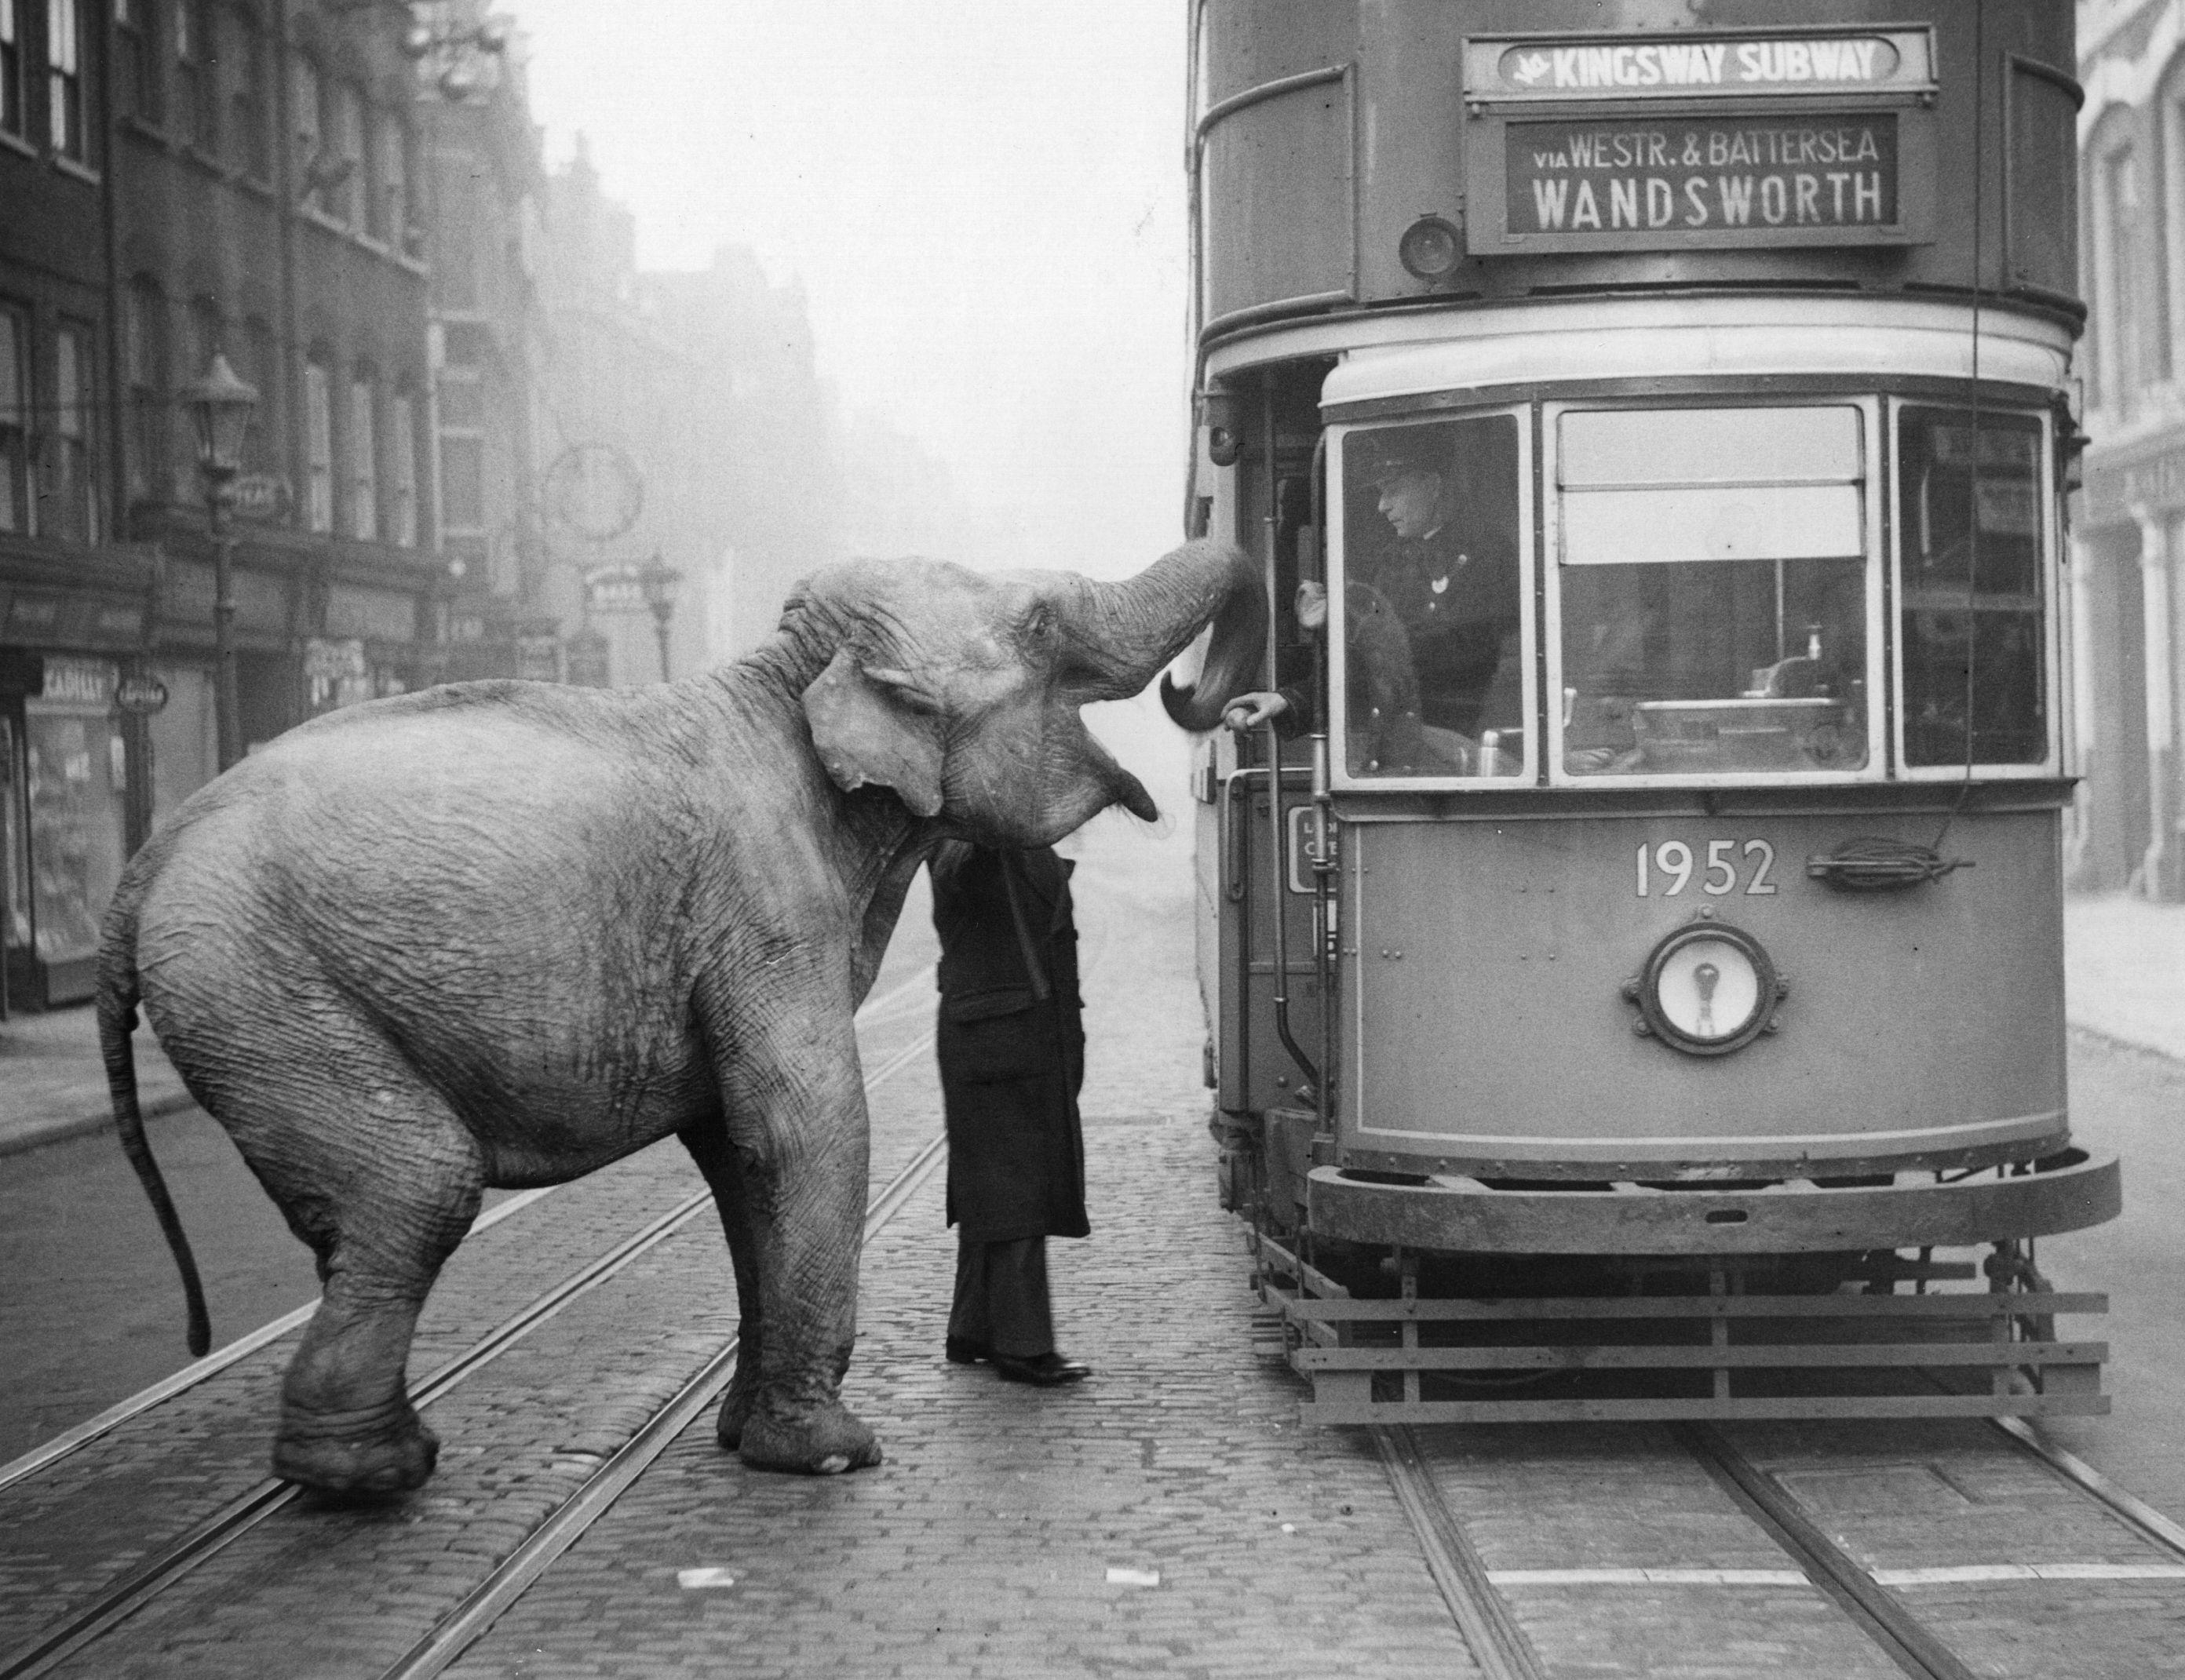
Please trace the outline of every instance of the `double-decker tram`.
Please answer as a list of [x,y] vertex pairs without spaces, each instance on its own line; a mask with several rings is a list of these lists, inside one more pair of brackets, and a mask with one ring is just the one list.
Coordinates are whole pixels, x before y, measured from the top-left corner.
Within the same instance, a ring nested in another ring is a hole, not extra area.
[[1192,10],[1196,428],[1188,523],[1264,559],[1268,614],[1256,674],[1231,682],[1219,626],[1199,680],[1166,691],[1173,716],[1196,729],[1200,968],[1226,1204],[1243,1214],[1316,1420],[2101,1412],[2100,1344],[2059,1337],[2103,1298],[2051,1289],[2035,1243],[2119,1211],[2118,1164],[2073,1147],[2065,1091],[2059,832],[2070,789],[2063,517],[2077,442],[2068,375],[2076,329],[2072,8],[2048,1],[1195,0]]

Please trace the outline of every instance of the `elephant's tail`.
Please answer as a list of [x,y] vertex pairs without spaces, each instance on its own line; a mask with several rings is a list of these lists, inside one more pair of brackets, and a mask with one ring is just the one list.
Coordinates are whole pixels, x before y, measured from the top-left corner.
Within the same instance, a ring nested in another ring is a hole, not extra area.
[[139,1104],[131,1035],[137,1024],[138,984],[136,959],[137,908],[154,869],[148,846],[127,869],[106,918],[100,948],[97,1019],[112,1110],[121,1144],[146,1193],[176,1260],[186,1296],[188,1348],[194,1358],[208,1353],[211,1340],[209,1312],[194,1257],[163,1176],[148,1145]]

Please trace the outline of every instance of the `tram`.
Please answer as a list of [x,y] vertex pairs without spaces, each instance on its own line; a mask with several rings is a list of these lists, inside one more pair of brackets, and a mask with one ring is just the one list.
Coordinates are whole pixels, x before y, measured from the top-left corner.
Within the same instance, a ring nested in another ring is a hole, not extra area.
[[2119,1164],[2072,1144],[2065,1086],[2059,836],[2072,786],[2064,520],[2079,447],[2069,372],[2077,330],[2073,14],[2053,0],[1194,0],[1190,12],[1195,440],[1185,522],[1263,560],[1267,611],[1260,689],[1241,695],[1165,684],[1171,715],[1194,730],[1199,965],[1224,1204],[1241,1214],[1315,1421],[2104,1412],[2100,1342],[2057,1339],[2056,1317],[2106,1306],[2048,1287],[2035,1244],[2118,1213]]

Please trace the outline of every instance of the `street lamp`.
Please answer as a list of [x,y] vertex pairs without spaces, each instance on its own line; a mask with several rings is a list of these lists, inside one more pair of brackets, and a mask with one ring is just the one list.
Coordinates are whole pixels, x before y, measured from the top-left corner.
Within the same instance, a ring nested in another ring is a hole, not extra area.
[[662,680],[669,679],[669,628],[682,573],[667,566],[657,551],[636,574],[643,598],[655,620]]
[[235,606],[227,511],[233,499],[233,482],[241,470],[243,438],[260,393],[237,376],[223,354],[215,354],[204,377],[183,388],[179,397],[191,414],[196,434],[198,469],[204,485],[215,564],[215,709],[218,768],[224,772],[241,756],[238,693],[232,631]]

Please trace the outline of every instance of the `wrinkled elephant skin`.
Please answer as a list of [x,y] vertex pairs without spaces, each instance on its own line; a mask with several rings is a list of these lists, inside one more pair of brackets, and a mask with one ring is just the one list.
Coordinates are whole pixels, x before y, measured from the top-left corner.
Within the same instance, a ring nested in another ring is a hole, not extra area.
[[1095,583],[1065,572],[980,575],[936,561],[858,562],[816,573],[788,604],[779,634],[740,663],[667,685],[608,691],[501,681],[457,684],[360,706],[293,730],[190,798],[131,862],[111,907],[101,954],[100,1028],[121,1136],[170,1237],[190,1298],[193,1349],[210,1341],[193,1263],[142,1136],[127,1037],[139,1005],[196,1098],[223,1125],[317,1261],[325,1293],[285,1378],[275,1455],[278,1474],[337,1493],[395,1493],[430,1476],[437,1445],[409,1404],[405,1367],[418,1309],[489,1188],[564,1182],[673,1133],[696,1158],[718,1203],[738,1287],[742,1348],[719,1434],[754,1466],[823,1473],[878,1463],[877,1440],[837,1398],[853,1342],[868,1124],[852,1024],[920,858],[948,834],[1016,846],[1048,843],[1111,803],[1150,816],[1146,791],[1085,732],[1078,706],[1137,692],[1209,621],[1259,586],[1233,550],[1188,544],[1129,583]]

